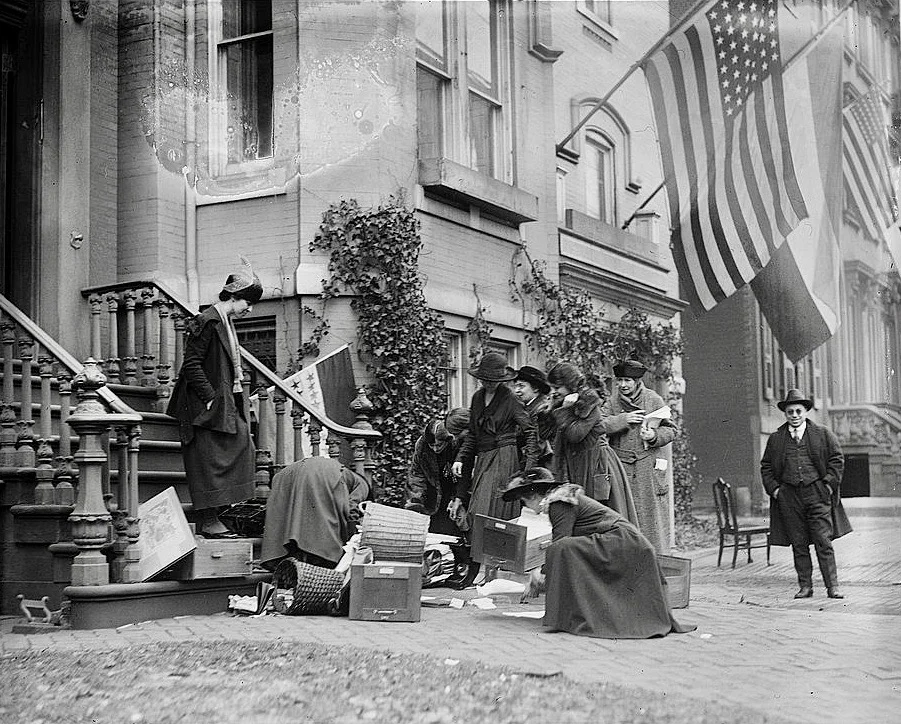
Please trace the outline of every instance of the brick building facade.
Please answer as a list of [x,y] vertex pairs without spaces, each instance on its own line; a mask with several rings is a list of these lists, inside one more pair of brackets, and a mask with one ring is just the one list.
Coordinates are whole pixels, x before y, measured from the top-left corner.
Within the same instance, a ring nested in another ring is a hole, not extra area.
[[[654,199],[625,232],[619,228],[661,180],[648,98],[639,72],[559,154],[554,146],[590,106],[669,25],[667,3],[493,1],[458,3],[239,2],[235,1],[157,2],[92,2],[83,20],[76,20],[66,1],[28,5],[19,39],[14,134],[23,150],[15,172],[29,179],[30,203],[41,212],[14,218],[29,233],[6,236],[3,255],[10,262],[2,291],[78,355],[86,354],[88,320],[76,309],[83,288],[150,278],[164,283],[192,307],[211,302],[240,252],[249,258],[267,290],[248,330],[280,373],[287,369],[310,326],[302,305],[317,307],[326,260],[308,249],[326,206],[344,197],[367,206],[396,195],[417,210],[424,246],[421,265],[428,301],[445,319],[450,345],[449,404],[465,404],[470,393],[467,326],[481,308],[496,343],[515,365],[537,361],[525,341],[531,316],[509,294],[512,260],[523,245],[565,283],[588,289],[612,319],[634,305],[667,322],[681,306],[669,252],[663,198]],[[324,349],[356,341],[355,323],[346,305],[331,302],[328,309],[331,330]],[[40,114],[28,87],[44,86]],[[22,122],[41,115],[41,130]]]

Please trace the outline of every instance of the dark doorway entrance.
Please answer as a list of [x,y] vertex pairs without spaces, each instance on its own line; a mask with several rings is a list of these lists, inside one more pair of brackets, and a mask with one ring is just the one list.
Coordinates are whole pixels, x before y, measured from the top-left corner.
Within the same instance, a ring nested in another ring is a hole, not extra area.
[[850,454],[845,457],[845,464],[841,487],[841,498],[858,497],[868,497],[870,493],[869,458],[868,454]]

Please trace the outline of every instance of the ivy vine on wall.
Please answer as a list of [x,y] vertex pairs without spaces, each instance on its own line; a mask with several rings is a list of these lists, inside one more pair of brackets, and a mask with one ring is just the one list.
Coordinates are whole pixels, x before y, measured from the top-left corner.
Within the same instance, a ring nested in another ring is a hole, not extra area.
[[[328,278],[320,295],[325,301],[343,292],[353,293],[351,308],[357,314],[360,350],[377,383],[369,394],[379,416],[375,427],[384,435],[376,457],[375,482],[379,501],[389,504],[402,504],[405,477],[415,442],[429,418],[445,407],[445,375],[443,367],[447,357],[447,345],[442,318],[427,306],[419,271],[419,256],[422,246],[418,222],[412,211],[392,198],[376,208],[361,208],[355,200],[343,200],[331,205],[325,212],[310,249],[330,254]],[[315,341],[316,346],[328,329],[320,324],[315,331],[323,333]]]

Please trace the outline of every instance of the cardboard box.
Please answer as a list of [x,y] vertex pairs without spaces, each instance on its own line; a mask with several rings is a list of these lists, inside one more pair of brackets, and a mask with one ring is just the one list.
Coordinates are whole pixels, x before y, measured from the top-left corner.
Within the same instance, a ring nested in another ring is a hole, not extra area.
[[667,582],[667,596],[671,608],[685,608],[689,606],[691,560],[674,556],[658,554],[657,558],[662,572]]
[[198,535],[195,539],[195,549],[186,557],[165,571],[165,578],[179,580],[190,580],[246,576],[252,572],[254,538],[224,539],[208,539]]
[[525,514],[519,518],[508,521],[476,514],[472,531],[472,558],[482,564],[521,574],[543,565],[545,558],[545,550],[551,543],[552,538],[549,521],[545,517]]
[[350,605],[349,616],[350,620],[416,622],[420,621],[421,601],[422,565],[406,562],[382,562],[368,564],[355,564],[351,565]]

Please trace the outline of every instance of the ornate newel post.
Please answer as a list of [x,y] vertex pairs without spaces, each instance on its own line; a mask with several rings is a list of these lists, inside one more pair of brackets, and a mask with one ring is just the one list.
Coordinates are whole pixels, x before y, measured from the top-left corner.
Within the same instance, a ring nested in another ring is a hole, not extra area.
[[67,421],[79,437],[79,448],[75,456],[80,478],[75,508],[69,517],[73,540],[80,550],[72,564],[71,579],[73,586],[109,584],[109,566],[101,549],[107,542],[111,517],[103,498],[103,468],[107,461],[102,438],[115,424],[139,424],[141,415],[109,414],[98,396],[98,390],[106,384],[106,378],[95,359],[89,358],[73,382],[79,400],[74,412]]
[[[365,387],[359,387],[355,399],[349,404],[350,408],[355,414],[356,420],[351,426],[355,429],[371,431],[373,427],[369,421],[369,414],[375,409],[372,403],[367,397]],[[369,447],[365,438],[353,438],[351,442],[355,471],[370,481],[372,480],[372,469],[374,465]]]

